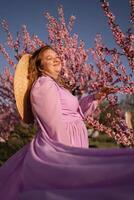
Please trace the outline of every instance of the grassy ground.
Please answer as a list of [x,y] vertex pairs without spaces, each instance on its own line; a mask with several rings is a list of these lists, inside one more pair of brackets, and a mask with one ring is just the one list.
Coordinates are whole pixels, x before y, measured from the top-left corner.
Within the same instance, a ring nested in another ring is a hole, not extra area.
[[89,137],[89,147],[104,148],[102,147],[110,148],[115,147],[119,147],[121,146],[117,144],[113,139],[109,137],[105,134],[100,134],[99,136],[95,138]]

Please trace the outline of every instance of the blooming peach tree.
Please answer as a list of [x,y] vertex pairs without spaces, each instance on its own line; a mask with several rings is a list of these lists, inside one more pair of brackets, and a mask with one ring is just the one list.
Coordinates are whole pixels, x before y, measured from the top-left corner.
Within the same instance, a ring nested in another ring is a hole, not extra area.
[[[105,107],[100,110],[98,109],[95,113],[106,112],[106,117],[109,123],[102,124],[92,115],[86,117],[85,122],[88,127],[92,127],[97,130],[105,133],[116,140],[116,142],[125,146],[134,146],[134,134],[133,130],[128,128],[121,110],[116,108],[119,103],[117,93],[126,94],[134,94],[134,82],[133,80],[134,64],[133,60],[134,56],[134,36],[132,32],[132,28],[134,24],[134,18],[133,14],[134,8],[134,1],[130,0],[131,12],[131,19],[132,25],[125,34],[115,22],[115,17],[110,10],[108,1],[101,1],[102,8],[108,20],[108,25],[111,30],[116,43],[120,47],[120,51],[116,48],[110,49],[104,44],[101,35],[97,34],[94,43],[94,47],[86,48],[83,40],[79,39],[78,34],[72,32],[75,20],[75,16],[71,16],[68,23],[65,23],[64,12],[62,5],[58,7],[58,18],[53,17],[49,12],[45,12],[44,14],[47,19],[47,26],[49,43],[58,53],[61,59],[63,65],[61,74],[64,79],[69,82],[73,94],[78,95],[78,99],[84,94],[98,94],[104,87],[113,88],[117,92],[109,94],[105,97],[108,103]],[[27,53],[31,53],[36,49],[46,44],[36,34],[31,36],[27,29],[26,25],[23,25],[17,34],[15,40],[9,30],[8,24],[4,19],[1,24],[3,29],[7,35],[7,39],[6,43],[9,49],[13,51],[14,57],[12,58],[8,53],[4,45],[0,44],[0,51],[8,63],[8,67],[3,67],[4,69],[0,76],[0,137],[7,141],[11,130],[13,130],[15,124],[21,121],[16,108],[13,90],[13,80],[16,64],[23,54]],[[128,61],[128,66],[126,67],[123,63],[122,59],[125,55]],[[127,67],[131,68],[130,69],[128,74]],[[111,115],[109,109],[113,111]]]

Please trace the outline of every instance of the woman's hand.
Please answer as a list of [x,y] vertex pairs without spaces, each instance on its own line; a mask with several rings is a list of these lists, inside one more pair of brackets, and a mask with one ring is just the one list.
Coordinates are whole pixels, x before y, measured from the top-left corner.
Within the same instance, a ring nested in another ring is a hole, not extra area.
[[102,99],[106,98],[106,96],[112,93],[116,93],[118,89],[113,87],[103,87],[99,92],[95,94],[95,99],[100,100],[104,100]]

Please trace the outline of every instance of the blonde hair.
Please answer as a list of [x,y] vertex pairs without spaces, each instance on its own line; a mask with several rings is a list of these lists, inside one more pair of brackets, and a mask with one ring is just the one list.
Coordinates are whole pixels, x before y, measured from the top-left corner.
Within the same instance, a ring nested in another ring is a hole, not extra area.
[[[47,50],[50,49],[56,52],[51,46],[47,45],[45,46],[43,46],[36,50],[32,55],[29,60],[28,75],[29,82],[28,89],[30,90],[34,82],[41,76],[45,73],[44,70],[44,66],[42,64],[42,53]],[[69,86],[69,82],[67,82],[64,78],[59,75],[56,81],[54,78],[53,78],[55,82],[56,82],[61,86],[62,86],[67,89],[71,92],[71,89],[72,91],[70,84]]]

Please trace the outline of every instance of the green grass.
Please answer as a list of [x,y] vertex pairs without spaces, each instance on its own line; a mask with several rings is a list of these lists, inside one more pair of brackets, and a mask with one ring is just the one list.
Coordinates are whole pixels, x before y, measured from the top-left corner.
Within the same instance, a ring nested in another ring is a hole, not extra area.
[[95,138],[89,137],[89,147],[104,148],[102,147],[110,148],[115,147],[119,147],[121,146],[117,144],[113,139],[109,137],[105,134],[99,134],[99,136]]

